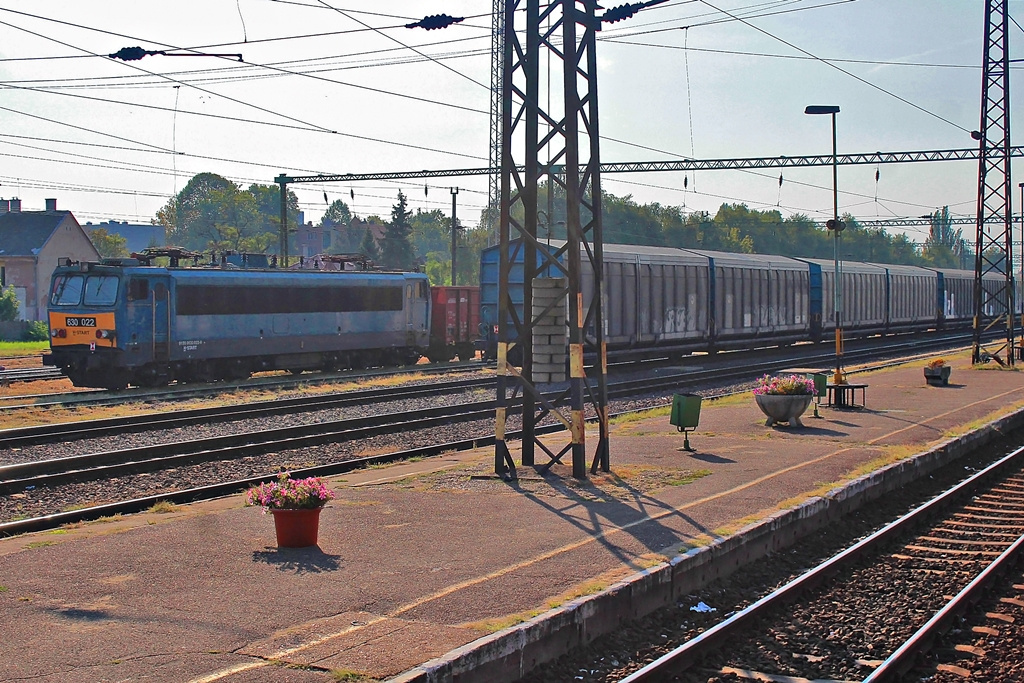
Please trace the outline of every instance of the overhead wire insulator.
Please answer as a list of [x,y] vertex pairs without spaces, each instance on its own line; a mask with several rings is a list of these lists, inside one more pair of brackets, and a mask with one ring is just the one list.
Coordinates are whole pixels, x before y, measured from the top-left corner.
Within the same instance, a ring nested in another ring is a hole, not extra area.
[[422,28],[428,30],[432,30],[444,28],[456,23],[464,21],[464,17],[454,17],[444,14],[426,16],[417,22],[405,25],[406,28]]
[[115,53],[108,55],[111,59],[119,59],[125,61],[134,61],[141,60],[144,56],[163,54],[163,51],[155,51],[145,50],[137,46],[135,47],[126,47],[121,49]]
[[626,19],[631,17],[639,11],[648,7],[668,1],[666,0],[649,0],[648,2],[636,3],[629,3],[609,9],[600,17],[601,21],[607,23],[612,23]]

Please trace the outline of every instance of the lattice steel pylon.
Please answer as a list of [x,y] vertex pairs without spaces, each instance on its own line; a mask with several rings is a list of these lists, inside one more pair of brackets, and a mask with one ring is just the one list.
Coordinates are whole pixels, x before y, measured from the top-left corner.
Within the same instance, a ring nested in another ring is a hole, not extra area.
[[[498,350],[495,473],[515,477],[515,465],[506,440],[506,420],[519,397],[522,408],[522,465],[533,466],[537,446],[551,458],[544,470],[572,451],[572,476],[586,479],[585,406],[590,404],[600,430],[591,471],[609,471],[607,391],[602,292],[603,288],[600,168],[595,43],[600,24],[596,0],[554,0],[541,8],[539,0],[505,0],[505,38],[502,83],[502,117]],[[540,323],[555,310],[555,303],[536,311],[532,302],[535,277],[564,277],[557,300],[567,302],[568,385],[535,381],[534,332],[542,332]],[[555,163],[562,165],[561,174],[554,179],[566,200],[566,242],[559,247],[537,240],[539,182]],[[561,114],[543,110],[540,101],[540,51],[550,50],[552,64],[561,64]],[[564,448],[550,448],[537,438],[537,424],[550,415],[569,429],[570,441]],[[522,302],[513,301],[510,273],[522,265]],[[596,359],[588,376],[584,364],[585,347]],[[539,159],[545,146],[552,150],[544,163]],[[584,265],[588,289],[584,300]]]
[[[1011,187],[1010,164],[1008,0],[987,0],[985,12],[985,44],[982,83],[981,129],[971,135],[980,142],[972,362],[978,363],[993,359],[1011,366],[1017,354],[1015,347],[1014,310],[1015,305],[1012,252]],[[986,348],[982,345],[984,333],[1005,322],[1006,337]]]
[[[497,227],[497,208],[500,203],[500,186],[501,174],[494,169],[499,169],[501,162],[502,87],[504,70],[505,16],[505,0],[492,0],[491,86],[489,129],[489,170],[489,184],[487,217],[493,221],[493,227]],[[496,239],[492,241],[489,235],[489,244],[496,244]],[[491,235],[497,238],[497,229]]]

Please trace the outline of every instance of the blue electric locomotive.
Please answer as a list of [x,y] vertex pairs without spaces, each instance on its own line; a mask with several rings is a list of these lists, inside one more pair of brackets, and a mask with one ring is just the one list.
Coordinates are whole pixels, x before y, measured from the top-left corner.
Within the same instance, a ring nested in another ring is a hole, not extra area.
[[227,262],[211,267],[164,267],[145,265],[138,259],[118,259],[95,263],[62,262],[52,275],[49,311],[52,350],[43,362],[60,367],[75,385],[116,389],[132,385],[159,386],[174,381],[206,381],[243,378],[257,371],[275,370],[302,371],[416,363],[429,346],[430,292],[427,277],[421,273],[362,271],[323,271],[241,267]]

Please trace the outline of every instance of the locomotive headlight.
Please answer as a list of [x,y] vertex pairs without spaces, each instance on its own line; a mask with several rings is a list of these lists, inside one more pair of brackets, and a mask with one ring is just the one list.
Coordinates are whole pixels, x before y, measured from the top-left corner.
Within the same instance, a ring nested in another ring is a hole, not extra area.
[[106,330],[96,329],[96,335],[97,339],[112,339],[114,336],[114,331],[110,330]]

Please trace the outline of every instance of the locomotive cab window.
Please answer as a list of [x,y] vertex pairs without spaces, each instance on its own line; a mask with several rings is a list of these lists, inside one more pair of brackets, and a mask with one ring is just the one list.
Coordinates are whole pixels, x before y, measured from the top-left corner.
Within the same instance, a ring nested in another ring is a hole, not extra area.
[[149,299],[149,280],[134,278],[129,281],[128,296],[128,301],[145,300]]
[[84,278],[82,275],[62,275],[54,278],[51,294],[51,304],[58,306],[72,306],[79,305],[81,301]]
[[114,304],[116,300],[119,281],[116,276],[98,275],[91,275],[87,278],[85,286],[84,304],[89,305],[108,306]]

